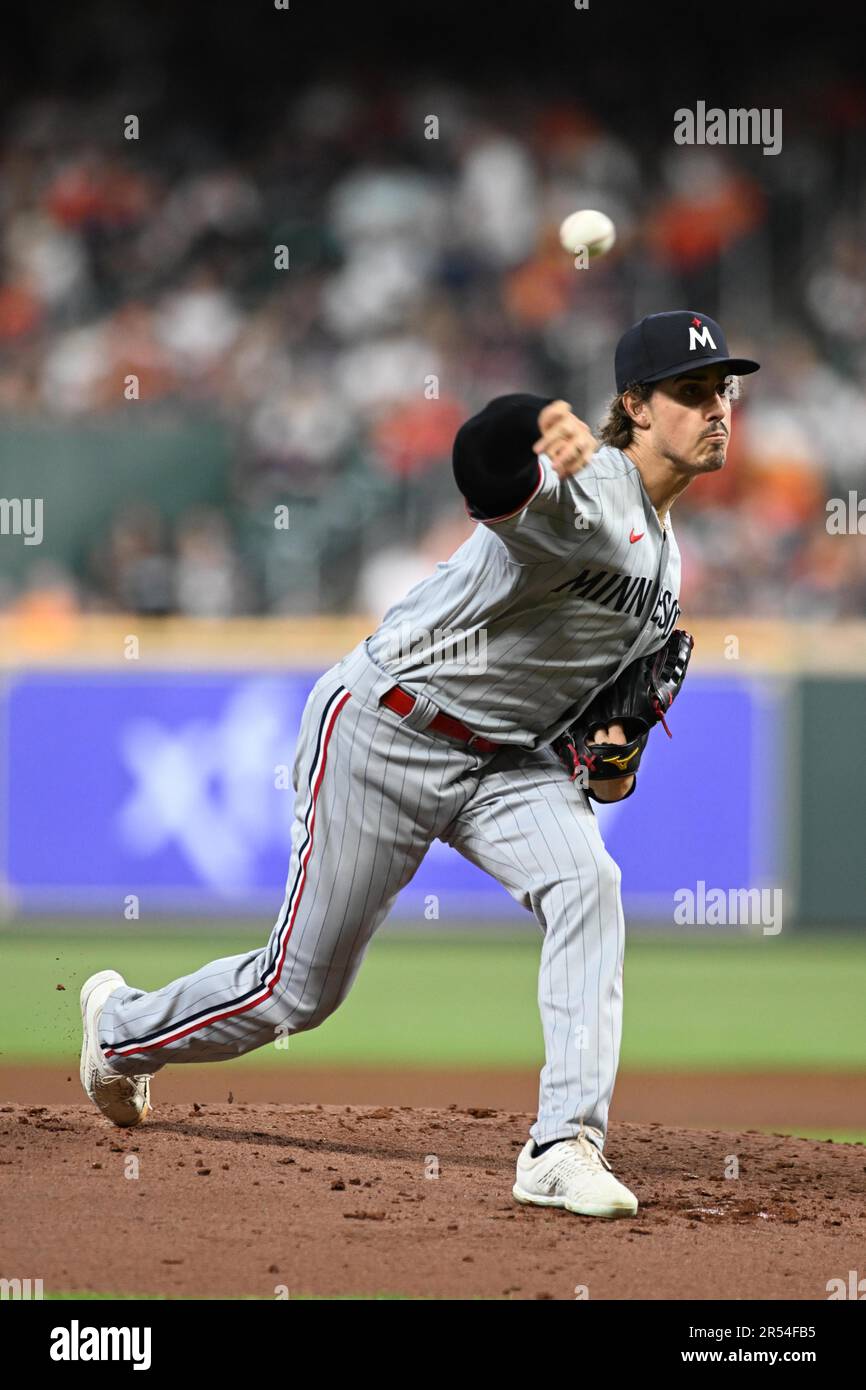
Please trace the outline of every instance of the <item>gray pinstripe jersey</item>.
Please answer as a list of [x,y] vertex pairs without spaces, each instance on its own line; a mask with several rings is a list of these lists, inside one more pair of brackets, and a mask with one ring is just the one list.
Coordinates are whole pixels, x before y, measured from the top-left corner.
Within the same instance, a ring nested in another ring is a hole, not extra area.
[[389,610],[367,644],[368,652],[400,685],[496,741],[530,747],[549,741],[577,717],[597,690],[637,657],[657,650],[675,626],[679,612],[680,556],[669,518],[662,527],[635,464],[617,448],[602,447],[579,474],[560,481],[546,456],[540,458],[538,486],[529,501],[515,513],[480,523],[471,538]]
[[[603,1144],[620,1049],[625,928],[618,867],[606,850],[586,791],[567,776],[552,750],[542,747],[622,665],[658,647],[676,620],[680,564],[672,532],[660,525],[634,465],[618,450],[602,449],[577,477],[561,483],[543,458],[534,497],[513,516],[487,520],[455,555],[390,611],[379,631],[316,681],[305,707],[292,771],[296,805],[284,904],[266,946],[215,961],[152,992],[122,984],[104,1001],[98,1036],[106,1063],[128,1077],[157,1071],[168,1062],[202,1062],[234,1057],[322,1023],[347,995],[373,935],[437,837],[494,877],[535,917],[543,932],[538,993],[546,1056],[532,1136],[538,1144],[587,1131]],[[436,706],[509,747],[486,752],[426,731]],[[407,714],[381,707],[381,697],[395,680],[424,696]],[[452,638],[458,630],[477,639],[455,650]]]

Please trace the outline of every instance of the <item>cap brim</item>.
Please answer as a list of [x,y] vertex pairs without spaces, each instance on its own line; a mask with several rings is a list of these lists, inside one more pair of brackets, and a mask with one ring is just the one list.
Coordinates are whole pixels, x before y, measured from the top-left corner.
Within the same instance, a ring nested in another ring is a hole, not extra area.
[[760,364],[750,359],[728,357],[720,355],[715,357],[704,357],[693,359],[671,367],[667,367],[662,371],[646,377],[641,378],[641,382],[652,383],[715,365],[724,365],[728,367],[731,375],[743,375],[750,374],[760,369]]

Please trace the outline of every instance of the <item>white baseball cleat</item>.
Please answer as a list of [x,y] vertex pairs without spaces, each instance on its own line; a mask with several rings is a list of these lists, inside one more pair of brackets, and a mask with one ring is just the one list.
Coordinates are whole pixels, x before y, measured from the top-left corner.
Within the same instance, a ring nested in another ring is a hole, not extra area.
[[131,1127],[143,1122],[150,1111],[150,1075],[126,1076],[112,1070],[104,1058],[98,1042],[98,1027],[102,1009],[107,998],[117,987],[126,983],[117,971],[105,970],[90,976],[82,987],[80,996],[83,1030],[80,1070],[81,1083],[88,1096],[106,1117],[119,1127]]
[[595,1145],[583,1135],[554,1144],[538,1157],[532,1157],[533,1141],[529,1140],[519,1155],[517,1163],[517,1180],[513,1188],[513,1196],[521,1203],[564,1208],[576,1214],[606,1218],[633,1216],[638,1210],[638,1199],[614,1177],[609,1164]]

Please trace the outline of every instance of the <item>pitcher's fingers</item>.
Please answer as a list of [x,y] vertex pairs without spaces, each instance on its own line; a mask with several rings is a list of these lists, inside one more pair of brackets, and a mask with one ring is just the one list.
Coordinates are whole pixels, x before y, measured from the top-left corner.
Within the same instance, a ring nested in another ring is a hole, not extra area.
[[541,411],[538,418],[538,427],[542,434],[550,427],[554,420],[571,413],[571,403],[558,399],[549,403]]

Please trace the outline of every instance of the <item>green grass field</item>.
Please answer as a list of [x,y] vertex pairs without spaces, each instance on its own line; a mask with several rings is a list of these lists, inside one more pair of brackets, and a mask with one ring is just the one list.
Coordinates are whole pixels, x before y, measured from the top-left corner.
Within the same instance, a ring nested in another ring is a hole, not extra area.
[[[623,1067],[737,1070],[772,1068],[848,1069],[866,1067],[866,1011],[863,1007],[866,941],[843,936],[722,940],[643,937],[630,939],[626,953]],[[290,1039],[291,1054],[304,1064],[482,1067],[536,1066],[542,1046],[535,995],[541,936],[529,930],[525,935],[382,935],[373,942],[351,994],[340,1009],[316,1031]],[[137,987],[156,988],[212,959],[258,947],[261,937],[179,933],[144,936],[97,929],[53,933],[21,927],[0,934],[1,1064],[72,1062],[81,1043],[77,992],[86,975],[111,964]],[[281,1065],[285,1057],[266,1047],[232,1065]]]
[[[866,942],[852,937],[729,939],[641,937],[629,941],[626,956],[623,1067],[721,1070],[798,1069],[858,1069],[866,1067],[866,1015],[863,1008]],[[305,1064],[479,1067],[537,1066],[543,1049],[535,995],[540,936],[531,930],[522,935],[382,935],[374,941],[351,994],[340,1010],[315,1032],[290,1039],[291,1055]],[[138,937],[97,928],[51,933],[30,926],[0,933],[0,1017],[3,1021],[1,1063],[75,1063],[80,1042],[78,988],[89,973],[112,964],[134,985],[152,989],[215,958],[258,947],[262,941],[246,928],[233,935],[165,931]],[[866,1142],[865,1132],[792,1129],[790,1133],[841,1142]],[[138,1299],[137,1295],[87,1292],[53,1292],[46,1296],[60,1301]],[[232,1066],[284,1066],[285,1055],[265,1047]],[[393,1300],[401,1295],[345,1293],[343,1299]]]

